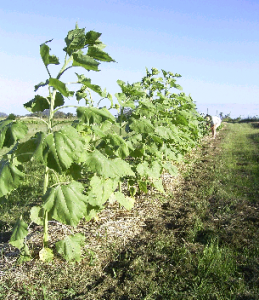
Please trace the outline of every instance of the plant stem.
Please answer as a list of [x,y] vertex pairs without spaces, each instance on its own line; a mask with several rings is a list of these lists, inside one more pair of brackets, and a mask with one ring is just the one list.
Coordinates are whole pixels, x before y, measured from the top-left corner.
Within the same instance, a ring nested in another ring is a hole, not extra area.
[[48,247],[48,242],[49,238],[48,231],[48,211],[45,210],[44,215],[44,227],[43,242],[43,247]]
[[[49,86],[50,102],[50,109],[48,121],[48,133],[51,133],[52,131],[52,126],[54,115],[54,105],[56,93],[56,91],[54,88],[52,94]],[[49,238],[48,233],[48,211],[45,210],[44,215],[44,226],[43,243],[43,247],[48,247],[48,242]],[[49,183],[49,169],[47,165],[45,168],[44,177],[43,190],[43,194],[44,196],[47,191]]]
[[[48,238],[49,240],[48,233],[48,213],[45,209],[44,216],[44,226],[43,243],[43,247],[47,247],[48,245]],[[47,191],[47,190],[49,182],[49,169],[46,165],[44,176],[43,191],[43,196]]]

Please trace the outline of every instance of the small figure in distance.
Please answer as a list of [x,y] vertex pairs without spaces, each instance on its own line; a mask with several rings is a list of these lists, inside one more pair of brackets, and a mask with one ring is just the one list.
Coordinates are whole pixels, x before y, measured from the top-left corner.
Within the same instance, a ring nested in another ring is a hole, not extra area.
[[221,121],[220,117],[214,116],[206,115],[206,118],[204,118],[208,121],[210,121],[210,124],[211,128],[210,128],[212,132],[212,135],[215,140],[216,136],[216,129],[221,125]]

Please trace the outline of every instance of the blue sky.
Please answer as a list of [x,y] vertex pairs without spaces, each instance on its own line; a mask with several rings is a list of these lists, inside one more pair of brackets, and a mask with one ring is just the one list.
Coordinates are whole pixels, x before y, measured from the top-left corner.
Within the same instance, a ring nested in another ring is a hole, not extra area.
[[[195,0],[166,0],[162,1],[146,0],[102,0],[88,1],[79,0],[75,2],[63,0],[50,1],[46,0],[41,2],[24,0],[1,3],[0,12],[0,112],[20,114],[27,114],[22,104],[34,98],[34,85],[47,79],[47,74],[39,53],[39,44],[51,39],[51,53],[63,60],[64,39],[68,31],[74,28],[76,21],[80,28],[85,27],[87,31],[94,30],[102,33],[101,40],[107,45],[105,49],[117,62],[100,64],[101,73],[90,72],[85,75],[92,78],[92,83],[98,84],[112,94],[120,91],[116,81],[120,79],[132,83],[140,80],[145,74],[145,67],[162,69],[183,75],[178,81],[186,94],[190,94],[196,103],[198,110],[212,114],[217,112],[230,113],[232,117],[259,115],[259,1],[227,0]],[[73,81],[75,77],[73,71],[61,80]],[[71,99],[65,103],[73,105],[77,102]],[[36,92],[43,95],[47,92],[43,89]],[[53,75],[58,71],[53,67]]]

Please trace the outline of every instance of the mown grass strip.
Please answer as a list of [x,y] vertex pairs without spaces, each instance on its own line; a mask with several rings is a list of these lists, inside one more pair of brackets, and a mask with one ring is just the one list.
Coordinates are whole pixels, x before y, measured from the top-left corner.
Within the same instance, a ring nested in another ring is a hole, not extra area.
[[[259,289],[258,243],[259,239],[258,220],[258,159],[257,161],[259,131],[250,124],[228,124],[227,129],[220,134],[221,145],[218,140],[212,141],[202,149],[201,160],[186,178],[186,182],[179,194],[175,195],[173,199],[164,199],[165,203],[159,219],[148,222],[146,232],[119,256],[118,260],[110,264],[106,269],[107,278],[103,284],[98,286],[100,295],[106,299],[258,299]],[[176,203],[181,203],[177,208]]]

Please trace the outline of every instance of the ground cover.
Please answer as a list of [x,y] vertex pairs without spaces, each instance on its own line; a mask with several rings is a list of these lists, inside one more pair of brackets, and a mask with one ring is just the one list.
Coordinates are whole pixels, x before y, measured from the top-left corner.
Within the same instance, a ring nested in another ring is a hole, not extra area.
[[[166,195],[150,190],[148,195],[139,195],[134,209],[128,212],[112,203],[94,220],[88,223],[81,222],[75,232],[83,232],[88,241],[83,250],[84,259],[79,263],[68,263],[59,258],[46,264],[35,259],[18,267],[14,264],[18,254],[13,247],[1,242],[1,257],[0,298],[5,299],[221,299],[258,299],[259,289],[259,265],[258,194],[259,178],[258,159],[259,129],[256,122],[251,124],[228,124],[220,133],[216,140],[206,139],[201,147],[192,152],[186,159],[187,164],[180,168],[180,175],[174,177],[164,174],[164,184]],[[28,190],[22,187],[16,191],[18,197],[23,194],[22,201],[18,204],[9,207],[2,203],[5,215],[5,223],[0,226],[3,233],[11,227],[14,210],[26,209],[26,200],[31,191],[37,192],[35,187],[28,185]],[[68,226],[61,226],[52,222],[50,237],[61,236],[66,230],[74,230]],[[31,233],[31,238],[37,248],[37,238],[43,233],[40,227]]]

